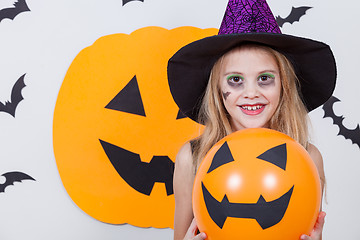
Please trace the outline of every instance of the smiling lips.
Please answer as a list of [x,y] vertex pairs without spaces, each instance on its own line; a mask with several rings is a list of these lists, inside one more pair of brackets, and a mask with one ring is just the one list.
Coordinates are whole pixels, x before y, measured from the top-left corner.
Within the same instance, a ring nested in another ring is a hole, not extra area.
[[243,113],[247,114],[248,115],[257,115],[259,114],[264,110],[265,106],[264,104],[256,104],[254,105],[239,105],[239,106]]

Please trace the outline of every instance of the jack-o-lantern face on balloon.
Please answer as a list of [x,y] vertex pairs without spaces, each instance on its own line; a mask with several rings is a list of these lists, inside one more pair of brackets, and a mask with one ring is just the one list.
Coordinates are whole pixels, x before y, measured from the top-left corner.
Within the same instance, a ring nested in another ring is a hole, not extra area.
[[60,90],[56,105],[54,117],[54,152],[61,179],[68,193],[76,204],[89,215],[101,221],[115,224],[128,223],[136,226],[165,228],[173,226],[174,203],[172,179],[175,157],[181,145],[201,132],[201,126],[182,115],[172,98],[167,81],[167,61],[180,48],[190,42],[216,33],[216,29],[203,30],[192,27],[183,27],[171,30],[155,27],[147,27],[136,31],[131,34],[115,34],[100,38],[91,46],[82,50],[71,64]]
[[309,155],[303,147],[286,135],[276,131],[267,129],[246,129],[229,135],[214,146],[208,153],[200,166],[195,179],[193,194],[193,203],[194,213],[200,229],[208,234],[209,240],[226,239],[233,239],[240,235],[242,239],[292,240],[300,238],[301,234],[309,234],[314,226],[320,206],[320,182],[317,170]]

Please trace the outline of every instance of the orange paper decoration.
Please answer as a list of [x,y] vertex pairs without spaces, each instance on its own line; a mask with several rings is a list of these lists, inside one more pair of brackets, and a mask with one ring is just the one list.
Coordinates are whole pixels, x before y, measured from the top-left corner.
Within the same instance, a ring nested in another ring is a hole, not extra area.
[[172,184],[172,177],[175,157],[182,144],[201,133],[202,126],[183,116],[172,98],[167,81],[167,61],[180,48],[190,42],[216,33],[216,29],[200,29],[192,27],[184,27],[168,30],[158,27],[147,27],[128,34],[116,34],[103,37],[97,40],[93,45],[82,50],[73,61],[65,77],[59,93],[54,114],[53,133],[53,142],[56,161],[62,182],[73,201],[85,212],[96,219],[107,223],[118,224],[127,223],[141,227],[155,227],[160,228],[173,227],[174,203]]

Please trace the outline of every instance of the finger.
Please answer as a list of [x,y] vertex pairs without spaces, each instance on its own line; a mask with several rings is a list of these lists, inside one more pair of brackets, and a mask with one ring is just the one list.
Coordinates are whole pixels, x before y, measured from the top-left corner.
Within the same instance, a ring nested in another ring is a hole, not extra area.
[[302,235],[300,238],[302,240],[311,240],[310,236],[306,235]]
[[326,213],[322,211],[322,212],[319,213],[317,221],[315,224],[314,229],[314,231],[319,231],[321,232],[323,228],[325,221],[325,219]]
[[184,240],[187,239],[194,239],[192,238],[196,235],[195,233],[197,228],[195,220],[193,219],[185,235]]
[[195,238],[192,239],[194,240],[205,240],[207,236],[206,235],[206,234],[202,232],[203,233],[198,234]]
[[311,235],[312,238],[315,239],[320,239],[322,234],[324,224],[325,220],[326,213],[324,212],[320,212],[319,214],[316,222],[312,232]]
[[320,212],[319,214],[313,230],[311,234],[311,237],[307,235],[302,235],[300,239],[302,240],[306,240],[317,239],[321,236],[325,220],[326,213],[324,212]]
[[188,229],[188,232],[191,232],[193,235],[194,237],[197,230],[197,224],[195,219],[194,217]]

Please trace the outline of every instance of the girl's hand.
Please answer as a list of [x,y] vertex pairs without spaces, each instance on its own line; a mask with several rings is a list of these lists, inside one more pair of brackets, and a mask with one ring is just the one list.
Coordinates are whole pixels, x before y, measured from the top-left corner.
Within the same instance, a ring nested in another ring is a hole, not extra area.
[[190,225],[186,234],[184,238],[184,240],[205,240],[207,236],[205,235],[207,234],[203,233],[196,234],[198,229],[197,226],[196,221],[197,220],[193,219],[191,225]]
[[310,236],[306,235],[302,235],[300,239],[303,240],[321,240],[322,238],[322,232],[324,224],[324,219],[326,215],[326,213],[324,212],[320,212],[318,216],[317,222],[316,222],[313,230]]

